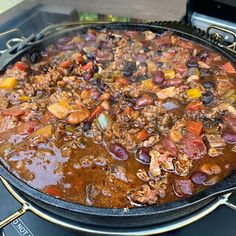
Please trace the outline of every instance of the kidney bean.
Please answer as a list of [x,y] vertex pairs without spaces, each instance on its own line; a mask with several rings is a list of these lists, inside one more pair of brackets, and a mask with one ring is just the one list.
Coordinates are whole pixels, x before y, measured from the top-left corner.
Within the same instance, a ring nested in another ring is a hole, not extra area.
[[57,44],[57,48],[60,50],[66,51],[67,50],[72,50],[76,48],[76,45],[74,44],[69,44],[63,45]]
[[63,45],[71,41],[71,37],[64,37],[60,38],[57,42],[59,44]]
[[144,147],[142,147],[138,149],[136,153],[135,159],[143,164],[148,165],[150,164],[151,160],[151,158],[149,154],[149,149]]
[[228,115],[224,115],[226,116],[223,116],[223,120],[226,124],[228,130],[231,131],[236,132],[236,118],[233,117]]
[[177,150],[176,146],[174,142],[170,137],[167,136],[163,138],[162,143],[166,149],[167,150],[173,155],[175,156],[177,154]]
[[207,174],[201,171],[196,171],[198,172],[193,173],[191,177],[191,179],[194,183],[199,184],[204,184],[204,182],[207,178]]
[[145,94],[140,97],[136,99],[136,105],[139,107],[143,107],[151,105],[155,102],[154,101],[152,97],[152,96]]
[[163,86],[164,87],[178,86],[184,81],[180,78],[173,78],[175,79],[171,79],[164,81]]
[[111,153],[113,158],[119,160],[124,161],[122,160],[127,160],[128,158],[128,154],[126,149],[122,145],[118,143],[113,143],[115,144],[111,144],[109,148],[110,152]]
[[201,171],[209,175],[211,175],[220,174],[222,170],[220,166],[214,163],[203,163],[205,164],[201,165],[200,170]]
[[214,176],[204,182],[204,185],[213,185],[219,182],[220,181],[220,177],[218,176]]
[[182,197],[188,195],[192,195],[193,193],[193,189],[194,191],[193,185],[191,181],[192,180],[184,179],[175,179],[174,188],[175,192],[178,197]]
[[226,132],[228,133],[225,133],[224,132],[223,137],[226,143],[233,144],[235,144],[236,142],[236,133],[232,133]]
[[164,82],[165,78],[164,72],[162,71],[157,71],[153,77],[153,79],[152,79],[155,84],[160,84]]

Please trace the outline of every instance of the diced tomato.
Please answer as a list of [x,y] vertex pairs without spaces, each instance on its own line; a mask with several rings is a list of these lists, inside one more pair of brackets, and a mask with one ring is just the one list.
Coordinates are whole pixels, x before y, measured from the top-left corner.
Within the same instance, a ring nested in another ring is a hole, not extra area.
[[120,77],[116,79],[121,85],[127,86],[129,84],[128,80],[122,77]]
[[49,195],[56,197],[59,197],[60,195],[60,191],[58,187],[53,185],[49,185],[44,188],[44,192]]
[[167,58],[169,59],[173,59],[173,58],[176,54],[176,52],[163,52],[162,55]]
[[236,73],[236,70],[235,69],[230,62],[226,62],[223,66],[223,68],[226,72],[231,74],[232,73]]
[[69,68],[70,66],[70,64],[71,66],[73,62],[69,59],[65,61],[60,64],[61,67],[65,69]]
[[201,134],[203,128],[203,124],[200,122],[188,120],[186,123],[186,129],[190,132],[194,134],[199,135]]
[[26,71],[29,67],[29,65],[27,63],[20,61],[19,61],[15,63],[15,68],[19,69],[17,70]]
[[147,140],[147,138],[149,135],[148,131],[145,129],[140,130],[137,134],[137,136],[140,140],[144,141],[146,138]]
[[78,55],[75,60],[76,60],[76,62],[80,64],[81,63],[85,60],[83,59],[82,55]]
[[17,107],[10,107],[12,108],[8,108],[2,111],[2,114],[6,116],[19,116],[24,114],[25,112],[25,111]]
[[190,111],[198,111],[203,109],[203,106],[201,101],[193,101],[191,102],[187,105],[186,109]]
[[98,115],[99,114],[105,109],[100,105],[98,106],[94,109],[89,117],[88,117],[87,121],[91,121],[95,119]]
[[174,142],[170,137],[167,136],[163,138],[162,143],[166,149],[168,151],[173,155],[175,156],[177,154],[177,150],[176,146]]
[[29,134],[36,130],[39,126],[41,124],[37,121],[30,121],[26,122],[17,127],[17,131],[15,131],[19,134],[24,135]]
[[49,124],[51,121],[55,119],[55,116],[49,112],[46,112],[43,116],[41,120],[41,122],[45,125]]
[[81,69],[85,71],[86,70],[91,70],[93,67],[93,63],[92,62],[88,62],[86,65],[82,66],[82,68]]
[[206,147],[202,140],[200,136],[189,133],[187,135],[186,134],[182,140],[182,141],[184,145],[182,148],[182,150],[189,158],[194,159],[198,159],[203,158],[201,157],[207,153],[207,151]]
[[184,76],[183,77],[187,75],[188,71],[188,69],[186,65],[184,64],[178,64],[180,65],[176,65],[175,68],[176,71],[182,75],[180,76]]
[[233,88],[234,88],[234,86],[230,81],[226,79],[227,80],[221,80],[217,85],[217,92],[221,97],[228,89]]

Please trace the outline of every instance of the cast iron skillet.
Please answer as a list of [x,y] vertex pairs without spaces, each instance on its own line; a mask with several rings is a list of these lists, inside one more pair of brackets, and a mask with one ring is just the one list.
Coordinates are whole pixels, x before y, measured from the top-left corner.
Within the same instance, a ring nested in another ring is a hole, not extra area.
[[[170,221],[189,214],[197,210],[211,202],[216,196],[236,190],[236,171],[223,181],[189,198],[170,203],[145,207],[134,208],[127,210],[123,209],[101,208],[82,205],[61,200],[45,194],[31,187],[11,174],[7,169],[0,165],[0,175],[4,177],[14,188],[19,193],[25,197],[31,202],[39,206],[45,210],[57,215],[65,219],[69,219],[78,222],[96,226],[115,227],[123,228],[148,226],[156,224]],[[51,26],[40,33],[36,35],[31,35],[28,39],[8,50],[0,57],[0,70],[4,70],[7,65],[15,61],[24,54],[32,52],[36,50],[40,50],[60,37],[68,35],[75,35],[78,31],[82,32],[87,30],[88,28],[101,29],[105,28],[110,29],[117,29],[150,30],[157,33],[161,33],[167,30],[171,31],[182,37],[199,43],[218,52],[236,66],[236,58],[207,39],[206,35],[200,30],[181,23],[173,22],[160,22],[147,24],[139,23],[108,23],[83,26],[72,24]]]

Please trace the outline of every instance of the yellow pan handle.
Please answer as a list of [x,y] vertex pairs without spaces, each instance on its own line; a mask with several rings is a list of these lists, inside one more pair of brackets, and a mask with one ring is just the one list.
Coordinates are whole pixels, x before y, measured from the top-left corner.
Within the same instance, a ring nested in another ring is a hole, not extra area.
[[29,205],[25,203],[26,204],[23,204],[22,208],[18,210],[1,221],[0,222],[0,229],[4,227],[10,223],[24,214],[29,210]]

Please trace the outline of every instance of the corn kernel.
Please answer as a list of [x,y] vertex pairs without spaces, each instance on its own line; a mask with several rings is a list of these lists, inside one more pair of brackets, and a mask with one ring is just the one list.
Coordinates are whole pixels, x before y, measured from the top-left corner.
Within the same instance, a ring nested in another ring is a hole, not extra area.
[[0,82],[0,89],[13,89],[15,87],[16,83],[16,78],[14,77],[5,77],[7,78],[3,78]]
[[164,72],[166,80],[167,79],[171,79],[175,78],[175,71],[173,70],[165,70]]
[[21,95],[20,98],[21,101],[26,101],[30,100],[30,97],[25,95]]
[[188,97],[193,99],[201,97],[201,91],[199,89],[195,88],[193,89],[188,89],[187,91],[187,95]]
[[146,79],[148,80],[143,80],[142,82],[142,86],[143,90],[152,90],[154,87],[153,81],[150,79]]

